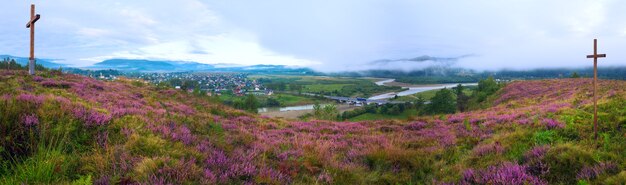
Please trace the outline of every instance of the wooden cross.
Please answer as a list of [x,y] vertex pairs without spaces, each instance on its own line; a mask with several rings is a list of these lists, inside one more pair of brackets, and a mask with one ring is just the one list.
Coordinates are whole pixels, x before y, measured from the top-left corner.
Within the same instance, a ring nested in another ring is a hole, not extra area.
[[35,23],[40,19],[40,15],[39,14],[35,14],[35,5],[31,3],[31,18],[29,22],[27,23],[26,28],[30,28],[30,49],[29,68],[29,74],[34,76],[35,72],[35,66],[34,47],[34,41],[35,27]]
[[598,58],[605,58],[606,56],[606,54],[598,54],[597,51],[597,39],[594,39],[594,54],[592,55],[587,55],[587,58],[593,58],[594,60],[594,76],[593,85],[594,113],[594,137],[596,140],[598,136],[597,131],[597,95],[596,97],[597,91],[596,93],[597,85],[597,62]]

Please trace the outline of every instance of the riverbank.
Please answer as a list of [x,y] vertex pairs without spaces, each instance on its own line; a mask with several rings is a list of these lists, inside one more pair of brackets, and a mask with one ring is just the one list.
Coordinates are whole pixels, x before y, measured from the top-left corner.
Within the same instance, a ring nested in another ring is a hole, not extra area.
[[462,83],[440,84],[426,84],[422,85],[416,84],[410,84],[398,82],[395,82],[395,79],[386,79],[374,83],[378,85],[385,86],[391,86],[402,87],[404,91],[386,93],[373,96],[367,99],[372,100],[379,100],[388,99],[392,98],[396,96],[406,96],[422,92],[439,89],[456,87],[459,84],[466,86],[476,86],[478,83]]

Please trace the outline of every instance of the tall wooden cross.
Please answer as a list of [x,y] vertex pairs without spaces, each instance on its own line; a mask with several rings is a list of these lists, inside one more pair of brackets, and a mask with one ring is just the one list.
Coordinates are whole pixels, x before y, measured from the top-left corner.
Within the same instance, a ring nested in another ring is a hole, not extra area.
[[35,64],[34,49],[34,45],[35,23],[40,19],[40,15],[39,14],[35,14],[35,5],[31,3],[31,18],[29,22],[27,23],[26,28],[30,28],[30,49],[29,68],[29,74],[34,76],[35,72]]
[[597,51],[597,39],[594,39],[594,54],[592,55],[587,55],[587,58],[593,58],[594,60],[594,75],[593,84],[593,88],[594,112],[594,137],[596,140],[598,136],[597,131],[597,83],[597,62],[598,58],[605,58],[606,56],[606,54],[598,54]]

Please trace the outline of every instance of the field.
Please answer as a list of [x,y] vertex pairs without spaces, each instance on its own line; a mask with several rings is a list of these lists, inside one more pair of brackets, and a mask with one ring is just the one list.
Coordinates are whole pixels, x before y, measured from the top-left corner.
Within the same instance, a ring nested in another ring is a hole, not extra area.
[[590,79],[568,79],[513,82],[488,97],[482,109],[456,114],[410,117],[405,120],[389,120],[346,122],[320,121],[294,121],[267,117],[236,110],[212,101],[209,97],[170,89],[162,89],[125,79],[109,82],[55,72],[40,72],[35,76],[27,75],[27,71],[13,71],[1,70],[0,75],[0,163],[0,184],[497,184],[517,185],[530,184],[626,184],[626,81],[599,80],[599,111],[598,138],[594,139],[594,130],[592,124],[593,102],[589,99],[592,87]]
[[265,86],[274,90],[283,91],[300,92],[327,95],[353,97],[369,97],[375,94],[398,91],[402,88],[398,87],[379,86],[374,83],[377,79],[371,78],[332,77],[322,76],[300,76],[278,75],[252,75],[248,77],[257,80],[264,84]]
[[[404,96],[400,96],[397,98],[391,100],[402,101],[407,101],[409,102],[417,100],[417,97],[421,97],[420,96],[426,100],[428,100],[435,96],[436,92],[440,90],[438,89],[436,90],[431,90],[418,93],[410,95]],[[472,91],[472,90],[466,87],[463,92],[465,94],[469,96],[471,95]]]
[[403,120],[407,120],[418,115],[417,110],[413,109],[410,109],[405,111],[398,115],[391,115],[375,114],[369,113],[363,114],[353,118],[349,119],[349,121],[356,122],[360,121],[377,120],[387,120],[392,119]]
[[[299,95],[280,93],[276,93],[270,96],[266,95],[255,95],[259,102],[259,106],[263,107],[267,107],[267,99],[271,98],[279,102],[281,107],[302,105],[313,104],[317,102],[322,103],[329,102],[329,100],[322,98],[318,98],[309,96]],[[237,100],[242,100],[246,97],[242,96],[237,96],[225,94],[226,95],[219,96],[222,102],[231,102]]]

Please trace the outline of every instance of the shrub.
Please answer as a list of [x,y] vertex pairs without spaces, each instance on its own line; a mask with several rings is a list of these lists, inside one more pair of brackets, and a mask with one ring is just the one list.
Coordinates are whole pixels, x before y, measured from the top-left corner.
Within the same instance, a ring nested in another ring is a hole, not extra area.
[[583,180],[589,180],[594,179],[601,175],[605,173],[613,174],[618,172],[619,169],[617,165],[613,163],[609,162],[603,162],[593,166],[587,166],[581,169],[578,173],[577,178]]
[[532,175],[527,172],[527,167],[525,166],[512,163],[504,163],[502,164],[488,167],[487,169],[481,170],[477,170],[469,169],[464,172],[461,182],[458,184],[480,184],[503,185],[525,185],[530,184],[534,185],[541,184],[548,184],[538,177]]
[[545,174],[545,178],[551,183],[560,184],[558,183],[570,184],[574,184],[578,181],[576,181],[578,173],[583,167],[591,165],[595,163],[592,153],[572,144],[563,144],[552,147],[546,154],[542,162],[548,165],[549,169],[549,173]]

